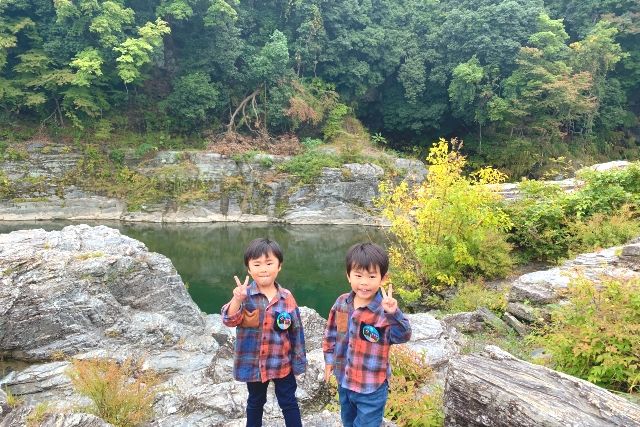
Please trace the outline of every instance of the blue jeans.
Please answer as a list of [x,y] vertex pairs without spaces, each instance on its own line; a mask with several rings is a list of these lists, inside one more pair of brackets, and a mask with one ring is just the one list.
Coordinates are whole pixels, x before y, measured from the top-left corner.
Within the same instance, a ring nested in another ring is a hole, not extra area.
[[[291,371],[286,377],[278,379],[273,379],[276,397],[284,417],[286,427],[302,427],[300,412],[295,394],[297,387],[296,379],[294,375]],[[266,401],[266,397],[269,381],[263,383],[259,382],[248,382],[247,386],[249,394],[247,402],[247,427],[262,427],[263,408]]]
[[369,394],[358,393],[345,388],[339,387],[338,391],[341,410],[341,418],[344,427],[379,427],[382,423],[386,403],[388,395],[388,384],[386,380],[377,390]]

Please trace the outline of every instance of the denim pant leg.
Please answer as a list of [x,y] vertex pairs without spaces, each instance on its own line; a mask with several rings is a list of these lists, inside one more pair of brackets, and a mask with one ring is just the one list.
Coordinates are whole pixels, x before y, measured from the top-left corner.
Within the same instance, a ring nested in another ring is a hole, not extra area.
[[247,401],[247,408],[246,410],[247,420],[246,427],[261,427],[262,423],[263,409],[266,402],[266,397],[269,381],[265,382],[247,382],[247,387],[249,394]]
[[342,423],[344,427],[352,427],[357,414],[355,403],[352,402],[350,398],[350,393],[354,393],[353,392],[345,388],[339,386],[338,391]]
[[363,394],[340,388],[339,392],[343,425],[351,427],[379,427],[382,423],[386,403],[388,396],[388,383],[385,381],[377,390],[369,394]]
[[302,427],[301,416],[295,393],[297,386],[296,379],[292,371],[286,377],[278,379],[274,379],[276,397],[279,405],[282,411],[286,427]]

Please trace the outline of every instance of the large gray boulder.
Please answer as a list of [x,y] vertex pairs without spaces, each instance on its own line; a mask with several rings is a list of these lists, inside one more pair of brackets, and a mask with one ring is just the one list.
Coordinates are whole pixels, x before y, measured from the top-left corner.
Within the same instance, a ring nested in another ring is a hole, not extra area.
[[488,346],[483,354],[475,354],[451,359],[448,368],[444,395],[445,413],[445,424],[449,427],[564,427],[568,426],[595,427],[614,426],[625,427],[640,426],[640,407],[593,384],[547,368],[522,361],[494,346]]
[[93,227],[79,225],[66,227],[60,231],[29,230],[0,235],[0,266],[2,273],[0,280],[0,356],[16,359],[37,360],[76,354],[97,348],[131,346],[143,349],[170,347],[189,334],[204,333],[204,316],[190,297],[181,279],[169,259],[159,254],[149,252],[143,243],[122,235],[116,230],[103,226]]

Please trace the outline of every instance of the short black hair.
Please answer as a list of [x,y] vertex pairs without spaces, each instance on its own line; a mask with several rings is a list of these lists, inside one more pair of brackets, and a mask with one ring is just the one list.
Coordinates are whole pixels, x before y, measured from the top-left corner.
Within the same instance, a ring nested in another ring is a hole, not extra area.
[[259,258],[264,255],[271,253],[278,259],[281,265],[283,261],[283,254],[281,249],[277,242],[264,238],[258,238],[251,241],[245,251],[244,256],[244,263],[247,268],[250,260]]
[[375,266],[378,266],[382,277],[384,277],[388,270],[389,264],[389,259],[385,250],[379,245],[372,243],[359,243],[350,247],[346,255],[346,268],[347,274],[350,274],[351,270],[357,268],[364,268],[368,270]]

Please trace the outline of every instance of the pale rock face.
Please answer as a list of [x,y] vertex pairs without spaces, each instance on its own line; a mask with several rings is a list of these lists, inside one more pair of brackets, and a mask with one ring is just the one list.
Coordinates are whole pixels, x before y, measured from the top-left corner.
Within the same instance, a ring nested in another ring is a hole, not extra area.
[[597,283],[609,280],[623,280],[640,279],[640,243],[630,243],[622,246],[609,248],[592,253],[579,254],[575,259],[567,261],[560,266],[546,270],[534,272],[522,275],[513,282],[508,297],[509,303],[506,310],[520,321],[529,322],[549,320],[550,304],[566,304],[563,293],[573,281],[584,279]]
[[[294,178],[278,171],[276,166],[289,160],[289,156],[261,155],[249,161],[239,162],[230,157],[215,153],[196,151],[159,151],[152,160],[127,159],[127,166],[147,176],[166,173],[166,166],[174,168],[184,179],[197,179],[203,182],[210,196],[206,199],[183,204],[170,201],[143,205],[137,211],[128,211],[124,200],[96,195],[91,192],[68,185],[59,186],[55,183],[74,170],[81,159],[80,153],[68,153],[69,147],[47,144],[47,154],[42,154],[43,144],[34,143],[28,146],[29,159],[16,162],[3,162],[0,169],[22,192],[17,200],[0,200],[0,221],[69,219],[78,220],[119,220],[141,222],[201,223],[230,221],[237,222],[283,222],[295,224],[356,224],[371,225],[385,223],[373,213],[373,199],[377,196],[379,184],[385,172],[381,167],[371,164],[346,164],[338,168],[326,168],[315,182],[302,185]],[[421,161],[390,158],[412,183],[422,181],[427,172]],[[39,177],[43,178],[41,188],[35,193],[22,184]]]

